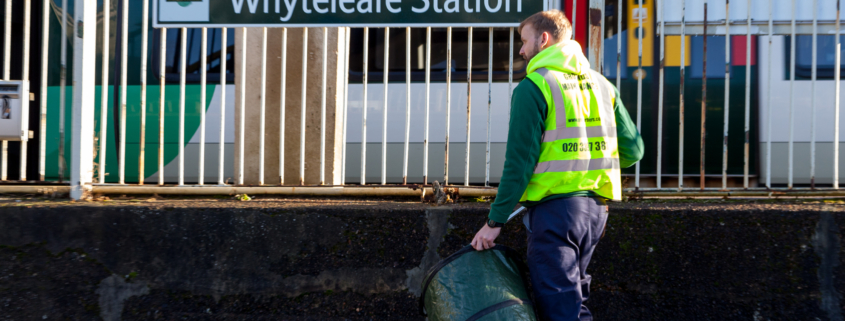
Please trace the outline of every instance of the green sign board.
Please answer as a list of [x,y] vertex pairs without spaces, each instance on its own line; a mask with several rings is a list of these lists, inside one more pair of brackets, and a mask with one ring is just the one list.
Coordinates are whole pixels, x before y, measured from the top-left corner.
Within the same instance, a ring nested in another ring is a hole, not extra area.
[[548,2],[544,0],[153,0],[153,24],[155,28],[200,27],[323,27],[327,26],[378,27],[450,27],[513,27],[532,14],[547,9]]

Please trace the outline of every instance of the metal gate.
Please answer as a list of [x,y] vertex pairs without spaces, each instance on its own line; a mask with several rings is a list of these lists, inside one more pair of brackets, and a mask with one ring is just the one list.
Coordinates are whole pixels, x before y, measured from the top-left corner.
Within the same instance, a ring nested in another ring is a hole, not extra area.
[[[31,128],[39,134],[23,135],[18,144],[18,180],[7,178],[9,142],[3,141],[2,166],[2,192],[32,192],[73,187],[80,192],[135,194],[231,194],[421,195],[437,180],[467,196],[494,196],[498,172],[504,163],[501,138],[506,129],[513,82],[524,76],[513,56],[520,46],[513,27],[422,27],[260,28],[260,45],[250,48],[248,28],[149,28],[149,1],[114,0],[78,3],[72,13],[67,1],[44,0],[33,16],[31,0],[4,3],[3,80],[12,80],[15,63],[20,62],[20,82],[29,82],[30,41],[41,35],[39,84],[28,86],[39,93]],[[573,23],[573,38],[581,41],[593,67],[615,82],[647,143],[647,158],[628,173],[627,194],[666,196],[698,195],[711,196],[839,195],[839,85],[840,71],[839,0],[780,0],[712,1],[568,0],[548,4],[565,10]],[[277,124],[266,117],[268,96],[268,57],[268,34],[280,34],[280,44],[280,70],[279,103]],[[320,62],[320,94],[308,94],[311,60]],[[444,67],[432,62],[432,41],[444,35]],[[278,131],[278,159],[268,159],[265,139]],[[247,57],[259,50],[259,74],[247,74]],[[404,32],[404,52],[391,50],[391,36]],[[459,43],[466,56],[453,55],[453,34],[458,33],[467,40]],[[300,139],[292,155],[285,155],[285,142],[292,134]],[[246,111],[258,111],[260,127],[247,126]],[[27,163],[38,163],[38,181],[27,180]],[[742,103],[732,101],[731,85],[744,87]],[[367,140],[368,127],[381,126],[380,141]],[[319,167],[319,178],[311,184],[306,180],[306,168]],[[309,36],[323,41],[318,53],[309,52]],[[285,167],[297,165],[298,179],[285,179]],[[742,130],[732,124],[732,110],[741,110]],[[278,173],[278,181],[265,179],[268,161]],[[397,53],[404,55],[404,71],[389,67],[400,63],[390,58]],[[339,108],[327,111],[331,94],[341,97]],[[40,16],[41,32],[33,38],[31,20]],[[688,103],[700,103],[700,117],[687,112]],[[380,124],[367,120],[369,110],[380,111]],[[285,128],[286,118],[298,117],[297,129]],[[300,56],[301,66],[289,66],[288,54]],[[431,142],[432,127],[437,127],[444,140]],[[337,65],[333,92],[329,55]],[[790,90],[788,109],[782,99],[781,86]],[[247,104],[246,92],[261,97],[255,105]],[[245,149],[257,135],[256,156]],[[458,113],[466,122],[454,127],[452,113]],[[474,68],[486,48],[486,67]],[[700,121],[700,132],[685,122],[690,118]],[[715,83],[724,95],[706,95]],[[373,105],[370,90],[379,91],[381,100]],[[289,37],[297,37],[300,48],[289,48]],[[12,43],[23,52],[18,60],[12,53]],[[338,150],[339,165],[326,157]],[[305,151],[319,141],[318,155]],[[246,87],[249,78],[259,78],[258,86]],[[825,55],[819,81],[818,55]],[[27,145],[37,141],[37,153],[28,152]],[[65,137],[68,120],[75,139]],[[732,74],[744,75],[744,82],[732,81]],[[393,102],[404,88],[404,103]],[[833,139],[817,142],[817,132]],[[360,65],[350,58],[361,50]],[[301,92],[292,94],[286,86],[298,86]],[[284,104],[297,96],[298,107]],[[505,69],[493,67],[507,57]],[[329,39],[336,39],[339,45],[330,50]],[[68,65],[69,49],[73,49],[74,62]],[[412,51],[413,32],[419,45]],[[453,131],[464,135],[456,143]],[[356,142],[347,142],[347,135],[355,135]],[[326,121],[337,118],[336,129]],[[721,153],[706,152],[719,145]],[[432,86],[444,92],[433,96]],[[799,97],[806,86],[811,94]],[[348,148],[354,149],[355,157],[348,157]],[[285,78],[294,71],[299,79]],[[615,42],[616,64],[611,60]],[[75,78],[68,84],[68,69]],[[711,121],[714,112],[722,121]],[[485,130],[473,136],[473,128]]]

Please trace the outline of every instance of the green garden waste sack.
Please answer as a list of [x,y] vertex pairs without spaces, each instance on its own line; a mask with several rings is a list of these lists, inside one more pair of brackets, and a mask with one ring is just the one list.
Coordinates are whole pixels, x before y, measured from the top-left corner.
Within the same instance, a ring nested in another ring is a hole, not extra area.
[[527,277],[528,269],[524,262],[516,251],[501,245],[497,245],[491,249],[483,251],[476,251],[471,246],[467,246],[443,260],[430,269],[423,282],[423,292],[420,298],[420,310],[431,321],[476,321],[506,320],[519,321],[537,320],[529,295]]

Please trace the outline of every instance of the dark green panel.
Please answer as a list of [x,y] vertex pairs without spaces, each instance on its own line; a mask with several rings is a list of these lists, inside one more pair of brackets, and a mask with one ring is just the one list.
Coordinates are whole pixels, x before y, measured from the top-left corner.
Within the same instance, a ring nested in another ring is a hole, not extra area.
[[[734,66],[731,70],[728,131],[728,163],[727,174],[743,175],[745,131],[745,67]],[[664,73],[665,81],[664,85],[662,170],[664,174],[678,174],[679,131],[680,67],[666,67]],[[705,174],[721,174],[723,159],[724,102],[725,94],[724,79],[708,79],[705,132]],[[689,175],[700,174],[702,79],[692,78],[688,69],[685,77],[684,148],[684,174]],[[641,163],[641,174],[655,174],[657,158],[657,128],[658,112],[656,67],[646,69],[649,73],[643,82],[642,133],[645,145],[646,153]],[[757,151],[755,146],[758,139],[757,131],[758,125],[757,86],[756,66],[752,66],[749,121],[750,125],[749,171],[752,175],[757,173]],[[622,81],[621,91],[622,99],[632,117],[636,122],[637,90],[637,83],[632,77]],[[622,171],[627,174],[633,174],[635,169],[630,168]]]

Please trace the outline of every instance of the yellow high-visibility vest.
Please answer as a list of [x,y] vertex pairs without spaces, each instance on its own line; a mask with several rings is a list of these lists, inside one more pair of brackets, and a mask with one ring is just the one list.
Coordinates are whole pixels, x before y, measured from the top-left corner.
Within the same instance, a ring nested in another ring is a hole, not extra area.
[[548,109],[538,162],[527,188],[520,201],[540,201],[547,196],[582,191],[592,191],[602,197],[615,200],[621,200],[621,172],[619,160],[615,114],[614,110],[615,92],[612,86],[603,76],[593,70],[581,75],[541,68],[526,76],[540,88],[545,98]]

